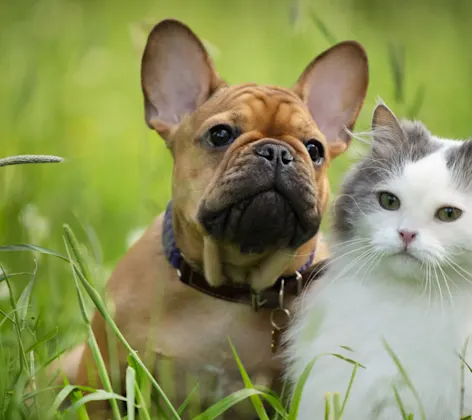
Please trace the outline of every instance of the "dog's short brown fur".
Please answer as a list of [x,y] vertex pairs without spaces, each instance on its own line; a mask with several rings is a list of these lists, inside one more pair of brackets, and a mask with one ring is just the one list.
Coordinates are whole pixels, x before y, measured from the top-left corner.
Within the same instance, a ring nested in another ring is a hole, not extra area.
[[[362,47],[354,41],[343,42],[326,51],[310,63],[292,89],[251,84],[229,86],[220,78],[202,44],[189,28],[175,20],[165,20],[156,25],[149,36],[142,62],[142,80],[147,124],[165,140],[174,160],[173,186],[173,223],[177,244],[188,262],[203,271],[208,282],[215,287],[228,278],[236,282],[249,282],[255,290],[269,287],[281,274],[292,274],[304,264],[313,248],[317,246],[315,262],[326,258],[327,252],[317,232],[329,199],[328,168],[331,160],[346,150],[351,139],[345,128],[352,129],[365,97],[368,81],[367,57]],[[172,360],[173,386],[166,389],[175,405],[183,401],[196,381],[200,382],[198,394],[203,408],[243,386],[228,341],[230,337],[246,369],[258,385],[273,386],[281,371],[280,361],[271,353],[271,328],[268,310],[254,311],[250,305],[231,303],[202,293],[182,283],[164,255],[161,242],[163,215],[160,215],[121,261],[109,281],[108,288],[116,323],[129,342],[155,371],[157,379],[165,382],[162,372],[168,360]],[[69,367],[77,385],[101,385],[96,370],[87,370],[87,364],[94,364],[90,349],[77,348],[63,364]],[[211,148],[209,130],[219,124],[228,125],[235,133],[235,139],[228,147]],[[109,367],[107,335],[104,319],[96,312],[91,323],[106,363]],[[314,163],[305,144],[314,138],[324,150],[324,157]],[[235,418],[246,417],[251,404],[239,404],[231,415]],[[118,358],[121,374],[126,366],[127,352],[118,345]],[[93,418],[104,418],[98,404]],[[237,207],[243,201],[244,209]]]

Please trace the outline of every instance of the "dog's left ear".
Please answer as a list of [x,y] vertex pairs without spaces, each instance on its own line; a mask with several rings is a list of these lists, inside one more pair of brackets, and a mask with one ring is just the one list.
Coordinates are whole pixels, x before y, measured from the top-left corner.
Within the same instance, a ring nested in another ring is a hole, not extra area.
[[345,41],[335,45],[318,56],[308,65],[298,80],[293,89],[304,101],[309,109],[312,117],[328,142],[331,159],[335,157],[346,150],[352,137],[345,130],[352,130],[364,102],[366,96],[369,78],[368,63],[367,55],[363,47],[356,41]]
[[142,59],[141,72],[141,81],[144,98],[146,124],[156,130],[168,142],[172,128],[179,124],[184,116],[191,113],[206,101],[213,92],[224,83],[215,70],[211,59],[199,38],[192,32],[190,28],[181,22],[173,19],[167,19],[158,23],[153,29],[149,35]]

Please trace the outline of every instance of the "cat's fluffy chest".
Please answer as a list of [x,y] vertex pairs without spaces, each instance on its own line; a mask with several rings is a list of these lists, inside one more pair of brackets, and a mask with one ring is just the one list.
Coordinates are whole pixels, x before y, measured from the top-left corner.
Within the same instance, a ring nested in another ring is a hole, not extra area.
[[[290,377],[296,380],[305,366],[317,355],[324,353],[339,353],[364,365],[365,369],[359,367],[343,420],[401,418],[391,385],[396,385],[407,409],[414,413],[416,418],[420,418],[418,405],[409,389],[402,389],[401,377],[395,364],[384,347],[384,339],[396,354],[419,394],[428,420],[458,420],[460,411],[461,379],[461,366],[458,354],[471,330],[472,312],[465,296],[454,296],[454,308],[445,296],[443,305],[433,298],[430,302],[427,290],[423,296],[412,299],[411,288],[401,286],[393,287],[387,283],[371,285],[375,278],[365,279],[360,283],[348,277],[338,279],[332,284],[321,284],[311,290],[304,298],[306,306],[290,332],[292,338],[289,355],[295,361],[291,366]],[[298,419],[323,418],[325,392],[345,392],[352,372],[352,365],[331,356],[323,356],[316,363],[306,385]],[[471,383],[466,391],[466,396],[472,397]],[[344,349],[339,346],[349,346],[353,352]],[[472,376],[466,372],[466,379]],[[377,408],[378,414],[372,414]]]

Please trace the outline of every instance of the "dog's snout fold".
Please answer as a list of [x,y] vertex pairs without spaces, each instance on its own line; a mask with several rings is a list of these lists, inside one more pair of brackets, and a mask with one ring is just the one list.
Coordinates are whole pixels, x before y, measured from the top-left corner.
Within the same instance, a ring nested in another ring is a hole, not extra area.
[[254,153],[270,162],[274,165],[280,164],[284,165],[288,165],[294,160],[293,156],[288,147],[283,145],[269,142],[254,147]]

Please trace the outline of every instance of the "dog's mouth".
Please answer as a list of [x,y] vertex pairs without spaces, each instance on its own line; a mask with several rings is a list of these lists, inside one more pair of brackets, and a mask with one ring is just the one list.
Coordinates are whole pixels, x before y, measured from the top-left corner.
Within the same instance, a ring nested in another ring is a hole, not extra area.
[[261,253],[268,249],[275,248],[297,248],[306,242],[318,232],[320,224],[320,218],[314,208],[308,210],[306,202],[301,198],[288,197],[279,189],[275,187],[265,190],[235,202],[219,211],[211,211],[201,206],[198,217],[201,224],[211,236],[218,240],[222,240],[239,246],[241,253]]

